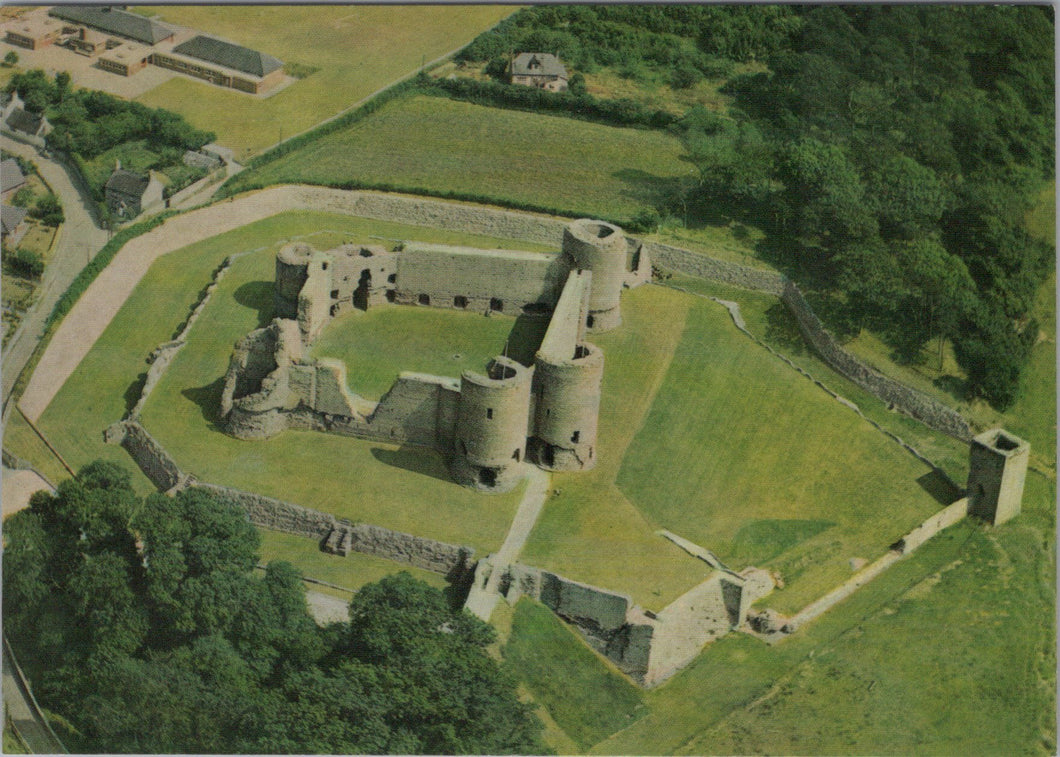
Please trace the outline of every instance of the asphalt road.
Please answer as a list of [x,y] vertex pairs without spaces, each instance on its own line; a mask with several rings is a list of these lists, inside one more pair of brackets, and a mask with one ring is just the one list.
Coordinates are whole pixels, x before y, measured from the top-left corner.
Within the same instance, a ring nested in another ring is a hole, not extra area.
[[92,211],[92,200],[80,191],[74,179],[63,165],[38,154],[35,148],[4,138],[2,144],[5,150],[33,161],[40,174],[62,201],[66,220],[59,231],[59,237],[45,271],[37,301],[27,312],[0,359],[0,372],[2,376],[3,398],[6,401],[18,375],[32,354],[43,333],[44,322],[59,298],[71,284],[77,275],[109,239],[108,232],[97,226]]

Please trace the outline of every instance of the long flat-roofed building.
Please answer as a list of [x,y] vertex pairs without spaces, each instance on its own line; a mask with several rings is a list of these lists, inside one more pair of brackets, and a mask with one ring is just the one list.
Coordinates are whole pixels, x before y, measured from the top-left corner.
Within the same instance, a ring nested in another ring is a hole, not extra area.
[[156,51],[150,61],[156,65],[174,70],[224,86],[251,93],[265,92],[283,80],[283,62],[272,56],[212,36],[198,35],[173,47],[171,51]]
[[58,39],[62,31],[62,24],[54,19],[34,14],[22,19],[8,28],[5,39],[10,44],[32,50],[41,49],[50,45]]
[[109,6],[54,6],[48,14],[59,19],[148,45],[153,45],[163,41],[172,39],[178,31],[176,27],[133,13]]

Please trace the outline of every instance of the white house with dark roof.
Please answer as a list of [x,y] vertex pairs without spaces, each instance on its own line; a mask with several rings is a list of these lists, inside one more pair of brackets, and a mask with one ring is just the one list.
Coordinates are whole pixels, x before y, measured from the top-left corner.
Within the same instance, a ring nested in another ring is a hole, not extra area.
[[119,163],[105,185],[104,191],[106,204],[111,213],[122,219],[132,219],[144,211],[163,203],[163,184],[154,172],[143,174],[122,169]]
[[567,91],[568,85],[568,74],[566,69],[555,55],[547,53],[525,52],[517,55],[511,62],[509,66],[510,83],[535,87],[555,92]]

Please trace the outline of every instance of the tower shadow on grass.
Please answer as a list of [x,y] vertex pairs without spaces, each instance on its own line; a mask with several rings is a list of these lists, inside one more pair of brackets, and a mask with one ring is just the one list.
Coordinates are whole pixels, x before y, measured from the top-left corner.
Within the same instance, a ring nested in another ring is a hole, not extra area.
[[442,455],[427,448],[407,445],[395,450],[373,447],[370,452],[377,460],[387,465],[447,482],[452,483],[451,477]]
[[956,485],[946,476],[935,469],[916,479],[918,485],[940,504],[949,505],[956,501],[963,493],[962,489]]
[[261,328],[269,324],[274,317],[274,282],[268,281],[252,281],[244,284],[235,290],[233,296],[237,303],[243,306],[257,311],[258,323],[257,328]]
[[224,384],[224,377],[220,377],[206,386],[184,389],[181,393],[186,398],[198,405],[203,417],[209,423],[211,430],[223,431],[219,416],[220,402]]

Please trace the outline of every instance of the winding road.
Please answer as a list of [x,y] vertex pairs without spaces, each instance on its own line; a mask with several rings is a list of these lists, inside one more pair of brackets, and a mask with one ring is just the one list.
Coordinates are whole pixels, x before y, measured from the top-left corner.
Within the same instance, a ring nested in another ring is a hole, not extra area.
[[31,146],[19,143],[5,137],[2,141],[5,150],[31,161],[36,165],[39,173],[62,202],[66,219],[61,228],[43,277],[37,300],[25,314],[22,322],[5,349],[0,365],[5,403],[17,378],[43,335],[44,322],[58,300],[80,272],[110,238],[108,232],[97,225],[93,211],[93,202],[64,165],[41,155]]

